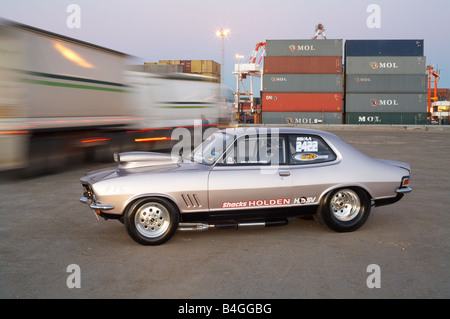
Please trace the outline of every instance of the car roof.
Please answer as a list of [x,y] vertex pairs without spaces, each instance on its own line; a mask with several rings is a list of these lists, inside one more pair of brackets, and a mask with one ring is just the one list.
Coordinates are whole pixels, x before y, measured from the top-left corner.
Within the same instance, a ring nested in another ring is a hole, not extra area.
[[322,130],[293,127],[260,126],[249,126],[247,127],[241,127],[222,130],[223,132],[233,134],[236,139],[246,135],[267,134],[281,134],[285,135],[292,134],[298,134],[315,135],[319,136],[336,149],[339,149],[339,152],[346,153],[350,156],[360,156],[364,154],[350,145],[334,134]]
[[[335,137],[335,135],[328,132],[323,131],[314,129],[310,129],[294,127],[285,127],[263,126],[250,126],[246,127],[230,128],[235,136],[238,137],[251,134],[275,134],[273,133],[280,134],[309,134],[323,136],[331,137],[331,136]],[[229,128],[222,130],[225,132],[231,132]]]

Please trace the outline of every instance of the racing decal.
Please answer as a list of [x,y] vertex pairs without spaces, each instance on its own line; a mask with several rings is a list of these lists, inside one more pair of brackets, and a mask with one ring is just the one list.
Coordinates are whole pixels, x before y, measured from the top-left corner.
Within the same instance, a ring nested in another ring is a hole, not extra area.
[[328,159],[329,156],[327,155],[321,155],[310,153],[306,153],[302,154],[296,154],[292,157],[296,160],[299,161],[311,161],[324,159]]
[[316,201],[316,197],[301,197],[299,198],[294,198],[293,204],[301,204],[314,203]]
[[225,202],[222,204],[222,208],[234,208],[255,207],[266,207],[273,206],[290,205],[291,203],[291,199],[289,198],[279,198],[281,199],[257,200],[242,201],[234,202]]
[[302,196],[304,197],[293,198],[293,201],[289,198],[271,199],[265,200],[267,199],[259,200],[240,201],[232,202],[228,201],[222,203],[222,208],[241,208],[258,207],[262,207],[281,206],[293,204],[310,204],[315,202],[317,197],[308,197]]
[[296,144],[296,152],[300,153],[305,152],[309,152],[307,153],[314,152],[318,152],[318,142],[313,140],[312,137],[297,137]]

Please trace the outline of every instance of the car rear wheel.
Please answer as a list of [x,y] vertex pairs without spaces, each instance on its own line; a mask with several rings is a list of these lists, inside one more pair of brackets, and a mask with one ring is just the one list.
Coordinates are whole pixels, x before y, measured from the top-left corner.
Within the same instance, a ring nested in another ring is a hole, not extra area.
[[137,201],[127,209],[124,218],[124,224],[129,235],[137,242],[143,245],[159,245],[170,239],[177,229],[179,221],[179,213],[175,206],[168,200],[161,198],[146,198]]
[[325,197],[315,217],[320,223],[337,232],[348,232],[356,230],[362,226],[367,220],[370,214],[371,202],[369,197],[366,192],[360,189],[355,189],[345,188],[332,191]]

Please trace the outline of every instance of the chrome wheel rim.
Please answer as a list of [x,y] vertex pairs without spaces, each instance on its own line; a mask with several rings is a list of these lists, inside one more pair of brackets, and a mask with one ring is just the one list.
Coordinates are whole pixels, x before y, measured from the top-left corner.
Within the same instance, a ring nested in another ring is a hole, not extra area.
[[349,221],[354,219],[359,213],[361,209],[361,203],[358,195],[352,190],[348,189],[338,191],[331,199],[330,208],[332,213],[334,217],[341,221]]
[[164,206],[157,203],[151,202],[153,203],[147,203],[141,206],[138,210],[135,215],[135,225],[138,232],[142,235],[148,238],[155,238],[160,236],[166,232],[170,225],[170,215],[168,210]]

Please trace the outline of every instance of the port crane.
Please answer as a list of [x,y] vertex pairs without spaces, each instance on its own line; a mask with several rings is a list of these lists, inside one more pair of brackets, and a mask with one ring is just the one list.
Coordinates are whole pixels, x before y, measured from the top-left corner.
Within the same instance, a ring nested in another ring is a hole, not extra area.
[[322,35],[324,39],[327,39],[325,33],[325,27],[320,23],[316,26],[315,31],[316,31],[315,35],[313,39],[317,39],[319,35]]
[[261,48],[261,53],[260,58],[258,62],[258,64],[260,64],[262,59],[265,54],[266,46],[266,42],[260,42],[258,43],[257,43],[251,55],[248,63],[255,63],[258,53],[260,50]]
[[[233,73],[236,77],[236,103],[237,111],[238,115],[243,115],[243,109],[241,106],[241,96],[248,96],[250,101],[251,113],[254,114],[256,113],[256,109],[254,104],[253,83],[253,77],[261,77],[261,88],[262,86],[262,79],[263,70],[261,62],[265,54],[266,46],[266,42],[258,42],[255,46],[253,50],[247,63],[240,63],[240,59],[244,57],[237,55],[236,57],[238,60],[238,64],[235,64],[235,68]],[[248,91],[244,84],[243,80],[248,78],[249,76],[250,87],[250,91]],[[240,88],[241,84],[244,90],[242,92]],[[260,56],[258,60],[258,53]]]
[[[434,66],[427,66],[428,74],[428,99],[427,112],[431,112],[431,105],[432,101],[437,101],[437,80],[440,76],[441,75],[434,70]],[[434,75],[434,96],[432,96],[431,91],[431,79]]]

